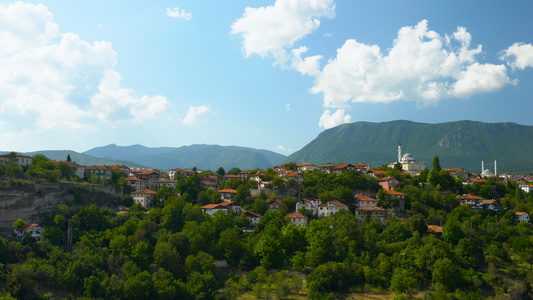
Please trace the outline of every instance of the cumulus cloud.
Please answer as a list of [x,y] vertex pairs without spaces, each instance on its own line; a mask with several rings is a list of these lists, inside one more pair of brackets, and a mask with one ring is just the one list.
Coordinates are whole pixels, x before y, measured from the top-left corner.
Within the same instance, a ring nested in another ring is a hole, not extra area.
[[327,129],[330,128],[334,127],[340,124],[347,123],[351,122],[351,116],[345,114],[345,110],[344,109],[340,109],[335,112],[336,113],[331,114],[330,110],[326,109],[320,118],[319,125],[320,126]]
[[528,67],[533,67],[533,44],[516,43],[511,46],[502,52],[502,54],[500,57],[501,60],[506,60],[509,66],[514,69],[518,69],[522,70]]
[[247,7],[242,17],[234,22],[231,28],[231,34],[242,35],[243,39],[243,47],[246,57],[257,54],[263,57],[271,56],[275,59],[276,63],[284,64],[287,57],[286,49],[293,46],[295,42],[301,39],[319,27],[320,23],[319,18],[324,17],[333,18],[335,15],[335,6],[333,0],[278,0],[271,6],[257,8]]
[[192,14],[185,12],[185,10],[181,9],[181,10],[177,7],[172,9],[171,8],[167,8],[166,11],[167,16],[174,18],[180,18],[178,19],[188,20],[192,19]]
[[[400,29],[391,49],[384,55],[379,46],[360,43],[353,39],[346,41],[342,47],[337,50],[337,56],[329,61],[317,74],[314,85],[311,89],[311,93],[321,93],[325,96],[323,105],[326,110],[320,120],[320,126],[327,128],[346,122],[349,118],[344,109],[349,108],[351,103],[361,102],[372,103],[380,102],[384,103],[400,100],[414,101],[421,106],[433,105],[444,99],[453,97],[464,98],[477,94],[493,92],[515,82],[509,79],[505,65],[483,64],[476,61],[476,55],[482,52],[482,46],[470,47],[471,36],[464,27],[460,27],[451,35],[440,36],[437,32],[428,29],[428,22],[424,19],[415,26],[408,26]],[[333,115],[329,109],[338,109]],[[310,73],[299,71],[303,74]]]
[[291,106],[290,103],[287,103],[285,107],[285,110],[290,111],[291,110]]
[[197,117],[201,114],[207,113],[209,111],[209,107],[204,105],[196,107],[194,107],[191,105],[184,120],[182,122],[183,124],[191,126],[195,123],[197,122]]
[[87,43],[74,33],[66,33],[60,34],[58,25],[54,21],[52,13],[43,5],[34,5],[18,2],[0,6],[0,50],[0,115],[10,130],[21,132],[30,128],[36,132],[62,128],[94,127],[97,120],[109,124],[116,124],[120,122],[139,122],[153,117],[171,106],[163,96],[150,97],[146,96],[137,97],[132,90],[125,89],[120,86],[120,75],[113,70],[118,58],[110,43],[104,42]]

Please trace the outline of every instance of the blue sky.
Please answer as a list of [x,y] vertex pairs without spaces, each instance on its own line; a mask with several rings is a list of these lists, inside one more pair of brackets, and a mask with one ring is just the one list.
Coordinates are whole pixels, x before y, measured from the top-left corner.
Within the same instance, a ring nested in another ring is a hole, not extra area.
[[270,150],[287,155],[302,148],[324,130],[348,122],[382,122],[400,119],[431,123],[467,120],[490,122],[510,122],[533,125],[533,6],[533,1],[356,1],[311,0],[243,1],[53,1],[0,2],[0,69],[0,150],[13,151],[58,150],[68,149],[80,152],[111,143],[122,145],[140,144],[151,147],[203,144],[235,145]]

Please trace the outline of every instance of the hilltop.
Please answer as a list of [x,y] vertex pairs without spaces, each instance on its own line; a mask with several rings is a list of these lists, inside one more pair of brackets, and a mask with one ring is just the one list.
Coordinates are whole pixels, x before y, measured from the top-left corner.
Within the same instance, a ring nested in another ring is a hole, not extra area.
[[378,166],[397,161],[397,145],[401,141],[403,153],[409,153],[419,162],[426,162],[426,167],[431,168],[430,163],[435,155],[439,156],[443,168],[463,167],[473,172],[479,172],[481,168],[481,160],[485,159],[485,167],[493,170],[493,160],[498,159],[498,172],[527,173],[533,171],[533,156],[530,151],[533,147],[533,126],[527,126],[514,123],[487,123],[472,121],[462,121],[433,124],[428,124],[399,120],[382,123],[358,122],[338,126],[320,133],[317,138],[298,151],[289,156],[285,161],[306,162],[316,164],[349,162],[350,163],[361,162],[368,163],[373,166]]

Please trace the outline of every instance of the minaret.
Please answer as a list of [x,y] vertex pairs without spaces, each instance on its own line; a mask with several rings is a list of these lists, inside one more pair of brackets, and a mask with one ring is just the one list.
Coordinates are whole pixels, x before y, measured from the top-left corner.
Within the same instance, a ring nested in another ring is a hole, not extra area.
[[481,164],[482,162],[481,169],[481,175],[485,169],[484,168],[484,161],[482,157],[482,161]]
[[494,163],[494,175],[497,176],[497,162],[495,158]]
[[398,151],[398,162],[401,162],[401,156],[402,158],[401,153],[401,142],[399,142]]

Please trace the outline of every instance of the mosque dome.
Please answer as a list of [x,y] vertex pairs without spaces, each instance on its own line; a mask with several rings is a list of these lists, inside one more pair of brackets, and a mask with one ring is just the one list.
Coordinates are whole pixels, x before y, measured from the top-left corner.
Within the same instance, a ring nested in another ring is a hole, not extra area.
[[488,169],[484,170],[483,170],[481,175],[484,177],[493,177],[495,176],[493,172]]
[[412,154],[406,153],[401,159],[401,163],[411,163],[416,162],[414,158],[410,155]]

